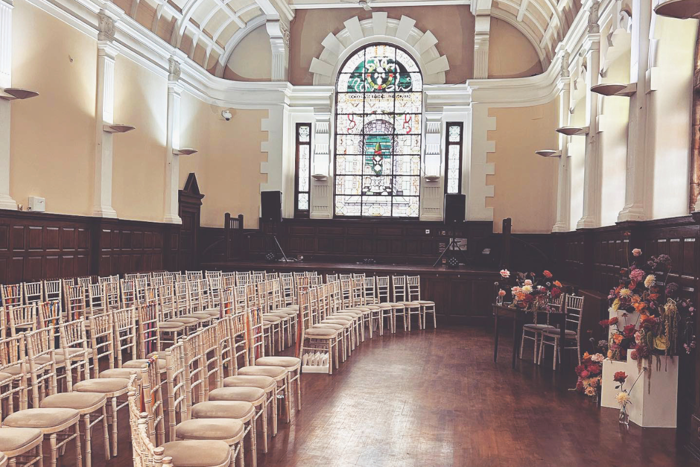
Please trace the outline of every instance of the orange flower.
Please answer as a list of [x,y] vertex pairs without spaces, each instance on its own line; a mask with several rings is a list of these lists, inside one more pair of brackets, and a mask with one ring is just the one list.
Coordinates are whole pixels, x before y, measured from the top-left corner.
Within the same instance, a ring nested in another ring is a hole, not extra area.
[[583,356],[583,360],[587,360],[591,358],[591,357],[588,352],[585,352]]
[[646,308],[646,303],[640,302],[642,303],[633,303],[633,305],[636,311],[640,313]]
[[640,299],[639,295],[633,295],[632,299],[631,297],[631,302],[634,304],[639,303],[641,301],[641,297]]
[[620,344],[622,342],[623,338],[624,337],[620,334],[615,334],[613,337],[613,339],[616,344]]
[[562,286],[561,282],[557,281],[554,281],[554,285],[557,287],[561,288]]
[[651,300],[657,300],[659,296],[657,293],[653,293],[651,294],[650,294],[648,298]]

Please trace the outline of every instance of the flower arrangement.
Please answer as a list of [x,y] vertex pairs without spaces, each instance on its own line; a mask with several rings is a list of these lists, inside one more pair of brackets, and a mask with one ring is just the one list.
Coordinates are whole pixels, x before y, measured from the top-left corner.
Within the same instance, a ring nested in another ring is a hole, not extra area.
[[[601,326],[612,329],[607,344],[607,357],[613,360],[625,360],[628,354],[642,365],[642,361],[656,355],[674,356],[683,351],[689,354],[696,345],[695,336],[693,332],[695,308],[691,301],[680,297],[680,289],[677,283],[667,282],[673,265],[669,255],[662,254],[647,261],[646,270],[635,261],[628,268],[620,270],[621,276],[618,286],[609,293],[609,311],[617,316],[600,322]],[[631,253],[636,259],[642,256],[642,250],[634,248]]]
[[605,357],[599,353],[592,355],[591,356],[587,351],[583,356],[581,365],[578,365],[575,369],[578,379],[576,385],[576,391],[590,397],[596,397],[601,386],[602,368],[602,363]]
[[616,399],[620,407],[619,422],[629,428],[629,414],[627,408],[627,406],[632,404],[631,393],[640,377],[644,374],[645,368],[639,374],[632,385],[629,390],[623,388],[628,376],[624,371],[615,372],[613,378],[615,383],[617,383],[615,389],[619,390]]
[[515,307],[522,308],[526,310],[544,310],[548,308],[548,303],[553,299],[557,299],[562,293],[562,284],[553,278],[553,274],[547,270],[543,271],[542,276],[537,276],[534,272],[524,273],[516,273],[513,278],[511,274],[506,268],[500,271],[501,280],[495,283],[497,290],[497,303],[502,303],[510,293],[511,302],[510,306]]

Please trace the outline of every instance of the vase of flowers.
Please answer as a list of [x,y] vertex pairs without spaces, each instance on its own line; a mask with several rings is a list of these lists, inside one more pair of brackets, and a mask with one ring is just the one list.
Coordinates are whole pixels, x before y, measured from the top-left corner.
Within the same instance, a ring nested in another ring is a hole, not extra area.
[[495,285],[497,292],[496,303],[502,304],[510,296],[510,307],[519,308],[529,311],[549,311],[549,305],[551,301],[558,298],[562,293],[562,284],[558,281],[554,280],[553,275],[550,271],[546,270],[539,276],[533,272],[525,273],[519,272],[512,275],[506,268],[500,271],[501,279]]

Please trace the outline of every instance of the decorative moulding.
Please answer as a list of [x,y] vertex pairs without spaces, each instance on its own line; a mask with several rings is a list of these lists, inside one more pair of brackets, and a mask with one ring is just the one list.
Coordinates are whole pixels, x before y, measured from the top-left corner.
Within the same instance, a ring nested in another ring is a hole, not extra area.
[[536,154],[542,157],[561,157],[561,151],[559,150],[552,150],[546,149],[544,150],[539,150],[535,151]]
[[328,176],[324,174],[313,174],[312,177],[315,180],[320,181],[324,181],[328,179]]
[[557,133],[563,134],[567,136],[579,136],[588,134],[590,129],[588,126],[582,127],[577,127],[566,126],[555,129]]
[[424,177],[427,182],[435,182],[440,180],[440,176],[438,175],[428,175]]
[[35,97],[39,95],[39,93],[34,91],[18,88],[5,88],[0,91],[0,98],[7,100],[20,100],[27,99]]
[[176,155],[190,155],[194,154],[198,152],[196,149],[190,148],[182,148],[180,149],[173,149],[173,154]]
[[102,129],[106,132],[111,133],[125,133],[131,131],[135,129],[135,127],[129,125],[123,124],[104,124]]
[[623,83],[601,83],[603,84],[598,84],[591,87],[591,91],[598,94],[605,96],[616,96],[629,97],[636,93],[637,83],[621,84]]
[[657,15],[681,19],[697,18],[700,17],[700,0],[670,0],[658,4],[654,9],[654,11]]

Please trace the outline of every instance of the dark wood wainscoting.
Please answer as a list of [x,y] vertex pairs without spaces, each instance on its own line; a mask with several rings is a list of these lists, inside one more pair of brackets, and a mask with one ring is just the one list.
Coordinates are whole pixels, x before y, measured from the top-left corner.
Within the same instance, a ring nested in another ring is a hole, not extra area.
[[50,278],[70,277],[90,275],[106,275],[159,270],[177,264],[172,257],[177,248],[180,226],[157,223],[39,213],[0,210],[0,283],[6,284]]

